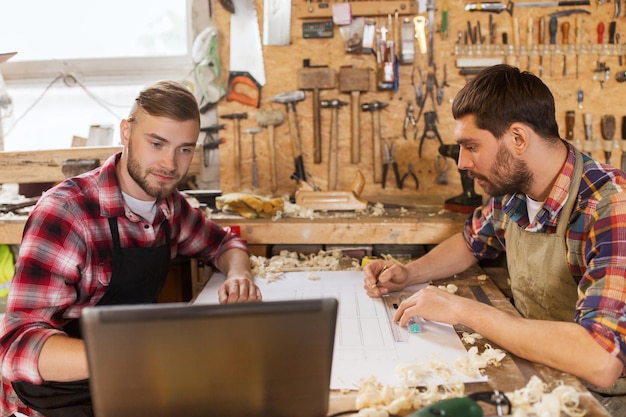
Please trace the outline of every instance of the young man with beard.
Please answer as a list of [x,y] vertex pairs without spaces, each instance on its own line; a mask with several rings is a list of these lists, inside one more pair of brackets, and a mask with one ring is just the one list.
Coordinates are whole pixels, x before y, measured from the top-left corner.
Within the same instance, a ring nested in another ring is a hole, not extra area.
[[625,394],[626,388],[623,377],[626,350],[626,174],[580,153],[569,143],[560,139],[556,120],[554,99],[548,87],[534,75],[506,65],[499,65],[482,71],[459,92],[451,106],[456,125],[454,139],[460,145],[459,168],[466,170],[491,197],[468,218],[463,231],[446,240],[422,257],[404,266],[382,261],[371,262],[364,270],[364,288],[371,297],[379,297],[407,286],[448,277],[463,271],[481,259],[493,259],[505,251],[515,305],[523,317],[512,316],[488,305],[429,286],[401,302],[394,319],[404,326],[412,315],[450,324],[464,324],[515,355],[573,374],[598,387],[611,387],[612,394]]
[[176,82],[162,81],[145,88],[134,102],[129,117],[120,122],[122,152],[112,156],[100,168],[65,181],[48,191],[39,201],[26,224],[8,300],[6,314],[0,326],[0,373],[2,377],[2,417],[21,412],[31,416],[92,416],[88,382],[88,363],[78,321],[82,309],[86,306],[151,303],[156,301],[167,274],[170,260],[179,255],[198,258],[216,267],[228,277],[219,290],[219,302],[224,303],[257,301],[262,299],[258,287],[253,283],[246,243],[227,228],[222,228],[207,218],[201,210],[192,208],[177,190],[177,185],[187,172],[193,157],[200,128],[200,117],[196,99],[186,88]]

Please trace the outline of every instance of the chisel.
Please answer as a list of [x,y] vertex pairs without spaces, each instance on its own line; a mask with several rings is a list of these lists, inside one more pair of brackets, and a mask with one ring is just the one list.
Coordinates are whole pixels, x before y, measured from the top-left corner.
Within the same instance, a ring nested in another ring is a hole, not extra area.
[[555,45],[550,47],[550,76],[553,77],[553,63],[554,55],[556,52],[556,35],[558,27],[558,22],[556,16],[551,16],[549,23],[550,45]]
[[563,64],[562,75],[565,76],[567,75],[567,50],[569,43],[569,35],[570,23],[568,22],[564,22],[561,26],[562,35],[563,51]]
[[622,136],[621,145],[622,152],[621,159],[621,164],[620,169],[625,172],[626,172],[626,116],[622,116],[622,121],[621,138]]
[[610,166],[612,153],[613,143],[613,138],[615,131],[616,124],[614,115],[603,115],[601,119],[601,131],[603,139],[603,149],[605,157],[605,163]]
[[585,143],[584,150],[587,154],[591,155],[594,149],[593,140],[592,114],[588,112],[584,114],[585,138]]
[[574,133],[575,115],[575,111],[571,110],[567,111],[566,110],[565,122],[566,126],[566,130],[565,139],[571,142],[574,138]]
[[546,37],[546,18],[542,16],[539,20],[538,41],[540,50],[539,51],[539,74],[541,78],[543,75],[543,56],[546,51],[545,41]]

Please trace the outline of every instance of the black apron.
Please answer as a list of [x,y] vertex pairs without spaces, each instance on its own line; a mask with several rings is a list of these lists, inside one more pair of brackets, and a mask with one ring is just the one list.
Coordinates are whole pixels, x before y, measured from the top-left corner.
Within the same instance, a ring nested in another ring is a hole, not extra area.
[[[117,220],[113,217],[108,220],[113,239],[112,273],[109,285],[104,295],[97,305],[101,306],[108,305],[135,304],[155,303],[166,279],[170,262],[170,233],[169,224],[165,220],[166,244],[158,247],[144,248],[121,248]],[[14,389],[24,404],[48,417],[82,417],[93,416],[93,412],[88,379],[79,381],[63,382],[47,381],[40,385],[19,381],[12,383]],[[73,319],[65,325],[63,329],[70,337],[81,338],[79,319]]]

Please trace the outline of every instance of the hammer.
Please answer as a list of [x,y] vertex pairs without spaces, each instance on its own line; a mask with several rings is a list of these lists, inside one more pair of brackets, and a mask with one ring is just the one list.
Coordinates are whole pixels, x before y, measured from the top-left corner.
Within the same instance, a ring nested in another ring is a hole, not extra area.
[[297,91],[282,93],[271,98],[270,101],[285,104],[288,117],[289,127],[295,166],[295,173],[291,176],[296,180],[306,182],[306,177],[301,149],[301,145],[296,113],[295,104],[300,101],[304,100],[305,96],[304,92],[300,90],[295,90]]
[[374,183],[382,183],[382,155],[384,151],[381,140],[380,115],[380,111],[389,105],[379,101],[374,101],[369,103],[365,103],[361,105],[362,110],[366,112],[372,112],[372,122],[373,144],[373,161]]
[[233,120],[234,128],[234,152],[235,174],[235,185],[237,189],[241,188],[241,158],[240,123],[240,119],[247,119],[248,114],[244,112],[245,113],[236,113],[228,114],[220,116],[221,118],[229,120]]
[[338,159],[337,155],[338,147],[338,109],[348,104],[349,103],[335,99],[330,100],[323,100],[320,102],[321,108],[328,108],[332,109],[330,142],[329,151],[329,162],[328,189],[332,191],[337,189],[337,179]]

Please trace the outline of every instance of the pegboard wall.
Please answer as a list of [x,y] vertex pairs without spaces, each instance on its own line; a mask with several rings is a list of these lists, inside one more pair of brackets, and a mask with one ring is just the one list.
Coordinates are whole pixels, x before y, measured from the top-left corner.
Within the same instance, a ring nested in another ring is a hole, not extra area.
[[[381,168],[375,160],[373,119],[377,113],[359,111],[360,161],[355,163],[351,155],[352,127],[351,94],[332,88],[319,90],[320,100],[340,100],[348,104],[337,109],[337,190],[349,190],[359,170],[365,175],[364,197],[399,195],[421,197],[431,196],[450,197],[461,192],[460,178],[455,163],[447,158],[448,185],[439,183],[436,166],[444,167],[443,160],[437,161],[439,143],[425,123],[425,114],[436,110],[437,120],[434,126],[444,143],[453,143],[454,120],[451,115],[451,101],[471,75],[459,60],[496,59],[540,75],[540,58],[542,62],[541,77],[551,89],[556,99],[557,119],[563,139],[569,137],[582,149],[604,161],[604,150],[611,150],[611,164],[619,167],[622,150],[622,119],[626,114],[626,84],[615,77],[624,72],[626,21],[624,9],[615,17],[616,3],[592,1],[590,5],[571,7],[523,7],[521,2],[509,12],[491,13],[465,10],[470,2],[463,0],[435,1],[431,64],[428,53],[420,50],[419,40],[415,40],[413,62],[398,64],[396,89],[379,90],[377,57],[375,53],[348,53],[338,25],[330,25],[333,3],[307,3],[301,0],[294,0],[291,5],[290,45],[262,46],[267,81],[261,90],[259,108],[223,98],[217,105],[218,120],[227,126],[219,135],[226,141],[220,147],[220,185],[223,192],[250,191],[265,195],[293,194],[298,184],[290,177],[294,171],[294,157],[285,105],[270,101],[275,95],[299,90],[299,71],[308,59],[311,66],[333,68],[339,73],[341,67],[367,68],[369,75],[369,87],[358,96],[359,104],[378,102],[387,104],[380,112],[380,137],[383,142],[394,143],[395,157],[402,177],[411,163],[419,179],[419,190],[409,178],[402,189],[397,188],[393,171],[390,166],[385,187],[375,177]],[[295,105],[304,166],[309,182],[323,190],[329,190],[329,169],[333,110],[320,108],[321,162],[315,162],[313,132],[313,90],[305,90],[305,98]],[[387,31],[389,40],[395,32],[401,42],[400,29],[404,16],[411,20],[411,30],[415,31],[414,16],[429,17],[426,5],[388,0],[341,3],[351,5],[354,17],[367,12],[368,23],[374,22],[376,32]],[[255,137],[255,156],[258,169],[258,187],[253,187],[251,135],[245,130],[258,127],[256,113],[269,108],[280,110],[286,117],[275,129],[275,158],[277,177],[276,189],[272,191],[268,130],[265,126]],[[218,4],[214,8],[214,20],[218,26],[221,62],[226,73],[229,66],[230,13]],[[411,122],[406,139],[403,130],[409,102],[416,120],[421,109],[416,100],[420,94],[425,98],[414,141]],[[603,140],[600,118],[606,115],[615,116],[616,128],[612,142]],[[235,128],[233,122],[220,116],[246,112],[247,118],[240,120],[240,151],[235,150]],[[550,13],[581,9],[586,12],[558,16],[554,44],[550,44]],[[441,101],[437,102],[437,89],[433,87],[434,97],[428,97],[428,74],[440,87]],[[261,35],[263,31],[264,0],[255,0]],[[307,27],[319,29],[321,38],[309,38],[310,32],[302,33],[305,22],[316,23]],[[584,113],[591,114],[592,142],[586,139]],[[539,45],[539,29],[542,16],[546,27],[545,45]],[[443,31],[444,13],[447,8],[447,34]],[[570,135],[566,131],[566,115],[570,115]],[[421,158],[419,152],[420,141],[426,130],[422,152]],[[237,166],[242,186],[237,186]],[[605,25],[599,40],[599,24]],[[426,19],[426,37],[430,25]]]

